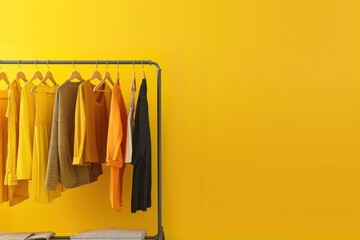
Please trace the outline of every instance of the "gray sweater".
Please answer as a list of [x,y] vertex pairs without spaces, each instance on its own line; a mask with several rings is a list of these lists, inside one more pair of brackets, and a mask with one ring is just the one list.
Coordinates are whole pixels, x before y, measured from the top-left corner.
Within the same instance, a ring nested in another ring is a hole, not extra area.
[[96,181],[98,177],[102,174],[102,168],[101,164],[81,165],[72,165],[73,156],[75,117],[75,110],[78,88],[81,82],[73,82],[67,81],[57,89],[55,99],[52,126],[51,137],[46,176],[46,188],[50,190],[55,190],[57,184],[61,183],[67,188],[73,188]]

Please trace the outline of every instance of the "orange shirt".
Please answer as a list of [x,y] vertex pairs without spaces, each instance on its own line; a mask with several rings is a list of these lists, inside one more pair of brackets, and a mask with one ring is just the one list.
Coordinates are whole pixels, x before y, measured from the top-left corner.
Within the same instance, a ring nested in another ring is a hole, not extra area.
[[107,158],[106,165],[111,168],[110,175],[110,198],[112,207],[119,212],[121,210],[122,202],[122,191],[123,173],[125,169],[126,164],[124,163],[126,144],[127,117],[127,113],[124,101],[118,81],[114,85],[112,94],[110,111],[109,124],[108,134],[107,139]]

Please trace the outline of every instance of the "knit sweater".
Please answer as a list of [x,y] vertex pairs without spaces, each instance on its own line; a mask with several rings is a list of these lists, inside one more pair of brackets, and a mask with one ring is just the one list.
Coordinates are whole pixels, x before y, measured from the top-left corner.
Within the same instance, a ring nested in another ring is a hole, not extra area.
[[59,182],[67,188],[72,188],[87,184],[97,180],[98,176],[102,174],[102,168],[100,164],[88,165],[72,165],[74,148],[74,142],[75,110],[78,88],[81,82],[73,82],[67,81],[58,88],[55,98],[50,146],[46,178],[46,188],[50,190],[54,190]]

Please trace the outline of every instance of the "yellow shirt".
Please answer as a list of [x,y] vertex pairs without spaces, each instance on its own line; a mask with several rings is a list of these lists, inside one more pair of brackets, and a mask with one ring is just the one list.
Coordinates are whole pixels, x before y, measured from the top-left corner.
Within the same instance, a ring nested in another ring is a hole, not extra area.
[[34,135],[35,115],[35,97],[34,93],[31,93],[31,89],[35,84],[28,82],[24,84],[21,92],[20,109],[20,114],[19,125],[21,130],[19,134],[19,145],[17,163],[17,179],[31,179],[32,165],[32,152]]
[[62,188],[59,183],[55,190],[47,190],[45,187],[45,180],[48,160],[48,156],[50,141],[53,111],[54,107],[55,92],[58,86],[49,87],[42,84],[36,87],[35,100],[36,107],[35,118],[34,139],[32,155],[32,175],[30,195],[31,200],[42,203],[52,202],[56,198],[60,196]]
[[8,102],[8,91],[6,90],[0,90],[0,203],[8,201],[8,187],[4,184],[4,180],[6,169],[6,163],[7,143],[7,119],[5,115]]
[[110,198],[112,207],[119,212],[121,210],[122,202],[122,195],[123,175],[125,168],[126,164],[124,162],[126,147],[127,116],[127,113],[123,97],[121,91],[120,86],[118,82],[116,82],[113,88],[110,113],[109,125],[107,143],[107,160],[106,165],[111,168],[110,175]]
[[[106,159],[106,150],[108,126],[109,113],[111,93],[97,92],[93,92],[94,85],[90,81],[86,81],[79,86],[77,97],[75,115],[74,153],[73,164],[78,165],[94,163],[104,163]],[[105,84],[105,91],[110,91],[110,88]]]
[[8,105],[6,113],[6,117],[8,118],[8,138],[7,149],[6,172],[5,177],[4,184],[9,186],[9,202],[10,206],[17,204],[27,199],[29,195],[28,192],[28,180],[17,180],[16,173],[16,163],[18,146],[19,128],[19,119],[20,99],[20,95],[21,87],[19,82],[20,81],[16,80],[11,82],[9,88],[8,101]]

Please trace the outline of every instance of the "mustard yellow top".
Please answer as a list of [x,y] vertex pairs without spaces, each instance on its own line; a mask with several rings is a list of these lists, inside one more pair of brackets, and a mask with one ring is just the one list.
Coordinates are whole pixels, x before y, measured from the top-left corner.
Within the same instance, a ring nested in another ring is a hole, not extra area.
[[8,102],[8,91],[6,90],[0,90],[0,203],[8,201],[8,187],[4,184],[4,180],[6,169],[6,163],[7,143],[7,119],[5,115]]
[[[79,86],[76,103],[75,118],[74,150],[73,164],[78,165],[94,163],[104,163],[106,159],[106,150],[110,104],[111,93],[97,92],[93,92],[94,85],[90,81],[86,81]],[[110,89],[107,85],[103,85],[105,91],[110,91]]]
[[34,93],[31,93],[31,88],[35,85],[30,81],[25,83],[23,87],[22,86],[20,105],[20,114],[19,125],[21,130],[19,134],[19,145],[17,161],[17,179],[31,179],[32,169],[32,154],[34,134],[35,116],[35,97]]
[[35,122],[32,162],[32,178],[30,186],[30,199],[37,202],[44,203],[50,202],[61,195],[62,186],[60,184],[53,190],[47,190],[45,187],[45,180],[48,161],[48,156],[50,141],[52,121],[54,105],[55,93],[58,86],[49,87],[42,84],[37,86],[35,96],[36,109],[35,116]]
[[124,162],[126,148],[127,120],[127,113],[124,100],[121,91],[118,81],[114,85],[112,94],[110,115],[109,124],[108,136],[107,141],[107,158],[106,165],[111,167],[110,176],[110,199],[112,207],[113,208],[118,211],[121,211],[122,201],[122,197],[123,173],[125,169],[126,164]]
[[21,88],[20,84],[18,80],[15,80],[10,83],[8,95],[8,105],[6,113],[6,117],[8,118],[8,136],[7,149],[6,172],[4,182],[4,184],[9,186],[9,203],[11,206],[19,203],[28,198],[28,180],[17,180],[16,173],[16,163],[18,146],[19,130],[19,120],[20,98],[20,94]]

